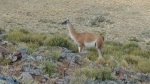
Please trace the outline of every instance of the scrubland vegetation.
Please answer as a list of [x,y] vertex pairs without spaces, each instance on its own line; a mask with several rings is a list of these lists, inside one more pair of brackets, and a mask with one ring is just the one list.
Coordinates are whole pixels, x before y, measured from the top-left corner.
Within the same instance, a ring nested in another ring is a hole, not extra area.
[[[132,41],[127,43],[122,43],[114,41],[109,41],[105,40],[104,42],[103,49],[103,56],[107,62],[107,64],[103,66],[105,67],[103,68],[97,68],[99,67],[89,68],[86,64],[82,64],[85,66],[80,69],[75,71],[76,76],[80,75],[79,74],[84,77],[96,80],[106,80],[113,79],[113,77],[111,75],[111,69],[118,67],[123,67],[127,69],[135,70],[137,72],[150,73],[150,65],[149,67],[150,61],[150,50],[148,50],[141,48],[138,44],[136,39],[136,42]],[[51,47],[56,46],[64,47],[69,49],[76,53],[77,53],[77,47],[70,39],[67,35],[53,34],[55,35],[47,34],[42,34],[34,32],[29,31],[25,29],[12,29],[6,33],[5,39],[9,40],[7,41],[12,41],[18,43],[22,43],[26,45],[30,48],[32,52],[31,53],[37,49],[38,47],[43,46]],[[42,71],[51,75],[54,72],[56,72],[56,64],[51,63],[47,61],[43,61],[42,64],[47,67]],[[96,50],[96,49],[91,48],[93,49],[88,49],[88,53],[86,57],[87,58],[91,61],[96,62],[97,58],[98,58],[98,54]],[[52,56],[52,58],[56,61],[57,61],[59,57],[61,52],[58,50],[52,50],[51,53],[44,53],[48,56]],[[6,64],[8,64],[7,59],[6,61],[2,61]],[[71,80],[74,81],[79,79],[75,78]]]

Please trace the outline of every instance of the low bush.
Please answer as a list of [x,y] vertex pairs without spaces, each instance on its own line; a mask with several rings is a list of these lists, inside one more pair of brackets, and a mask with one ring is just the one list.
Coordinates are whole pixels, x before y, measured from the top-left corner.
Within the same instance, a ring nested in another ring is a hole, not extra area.
[[56,72],[56,65],[55,64],[48,61],[42,61],[42,65],[44,66],[43,72],[47,74],[51,75]]

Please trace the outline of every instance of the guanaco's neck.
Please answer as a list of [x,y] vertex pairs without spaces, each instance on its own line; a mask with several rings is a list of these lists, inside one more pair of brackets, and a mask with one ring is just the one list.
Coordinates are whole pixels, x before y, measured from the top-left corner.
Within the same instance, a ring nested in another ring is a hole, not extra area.
[[68,30],[69,28],[69,33],[70,37],[74,40],[76,40],[77,36],[77,32],[75,30],[73,26],[69,21],[67,24]]

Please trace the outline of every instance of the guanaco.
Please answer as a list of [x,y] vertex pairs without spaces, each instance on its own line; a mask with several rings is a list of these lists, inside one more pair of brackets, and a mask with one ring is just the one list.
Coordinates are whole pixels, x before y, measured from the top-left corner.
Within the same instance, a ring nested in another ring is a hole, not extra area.
[[104,42],[104,37],[103,36],[90,33],[85,32],[81,33],[76,32],[73,26],[69,20],[68,18],[67,21],[66,19],[63,23],[62,21],[62,25],[65,25],[66,24],[68,28],[69,32],[69,35],[73,41],[77,44],[79,53],[83,51],[81,50],[85,47],[96,47],[97,51],[98,51],[99,57],[102,57],[101,51],[103,42]]

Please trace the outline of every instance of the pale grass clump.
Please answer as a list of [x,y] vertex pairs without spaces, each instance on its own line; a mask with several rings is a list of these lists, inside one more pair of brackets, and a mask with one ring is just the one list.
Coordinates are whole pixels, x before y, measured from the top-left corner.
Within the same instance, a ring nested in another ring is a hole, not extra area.
[[43,61],[40,63],[44,66],[43,71],[45,73],[51,75],[56,72],[56,64],[52,63],[49,61]]
[[117,60],[112,56],[110,56],[110,57],[107,61],[107,66],[108,66],[113,69],[114,68],[119,66],[119,64]]
[[89,50],[88,48],[88,53],[87,58],[92,61],[96,61],[98,57],[98,54],[95,48],[90,48]]
[[129,41],[140,42],[138,41],[140,40],[135,37],[131,37],[130,36]]
[[129,66],[126,60],[123,59],[121,62],[121,66],[123,66],[125,68],[129,68]]
[[93,68],[85,67],[83,68],[82,68],[76,71],[76,75],[84,76],[90,79],[96,80],[100,80],[104,81],[105,80],[109,80],[113,79],[111,73],[111,71],[107,68],[101,68],[103,69],[97,68]]
[[139,60],[140,60],[142,59],[138,56],[130,55],[126,56],[125,55],[125,60],[126,60],[128,64],[133,65],[134,65],[138,64]]
[[11,62],[11,60],[3,58],[4,57],[0,57],[0,65],[9,65]]
[[88,51],[88,53],[87,58],[91,61],[96,61],[96,63],[101,64],[106,64],[106,62],[104,58],[103,57],[99,57],[96,49],[94,48],[90,48]]
[[45,36],[38,33],[32,32],[28,31],[30,30],[22,29],[11,29],[13,30],[9,30],[6,34],[7,34],[7,38],[5,38],[9,41],[19,42],[23,42],[29,44],[37,44],[35,45],[40,46],[44,43],[41,41],[43,41],[46,35]]
[[149,73],[150,73],[150,68],[149,63],[150,65],[150,59],[143,59],[139,61],[137,65],[140,72]]
[[[85,76],[75,76],[71,77],[70,83],[73,84],[85,84],[85,82],[88,78]],[[91,80],[93,80],[92,78]]]
[[54,60],[52,61],[57,61],[59,58],[62,52],[62,51],[56,48],[51,47],[50,51],[49,49],[48,52],[44,53],[44,56],[48,56],[52,58]]

